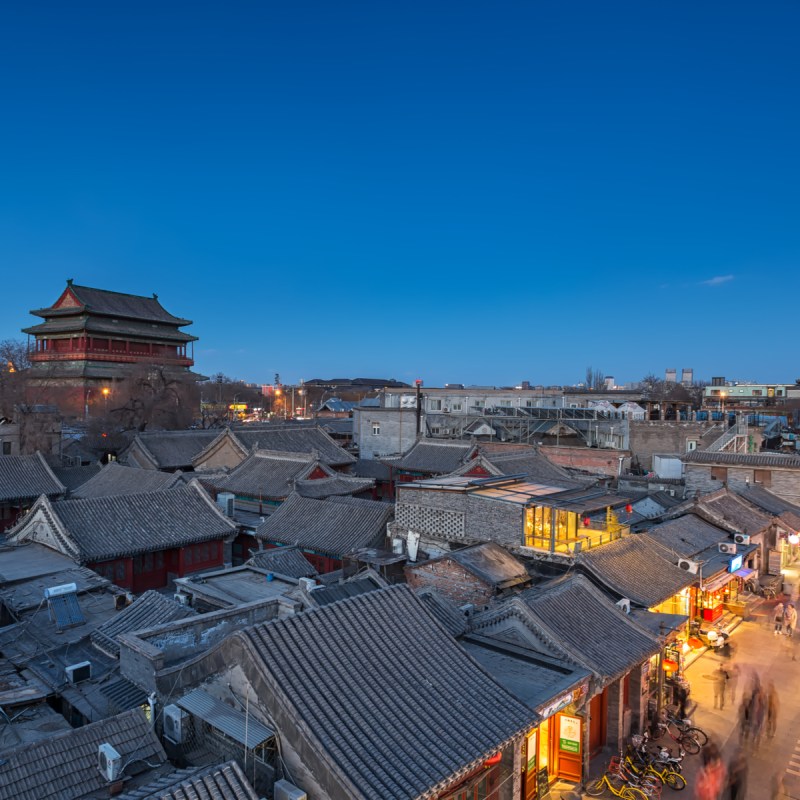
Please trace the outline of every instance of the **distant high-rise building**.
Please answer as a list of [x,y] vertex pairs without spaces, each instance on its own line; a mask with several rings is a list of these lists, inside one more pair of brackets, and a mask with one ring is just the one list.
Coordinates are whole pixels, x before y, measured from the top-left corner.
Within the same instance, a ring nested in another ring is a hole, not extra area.
[[677,370],[674,368],[667,368],[665,372],[665,382],[670,383],[677,383]]
[[718,376],[716,377],[712,377],[711,386],[718,387],[725,386],[726,384],[725,378],[722,376]]
[[605,390],[613,390],[615,387],[615,381],[613,376],[606,376],[604,380],[604,386]]
[[685,386],[690,386],[694,383],[693,372],[693,368],[683,368],[682,371],[681,383]]

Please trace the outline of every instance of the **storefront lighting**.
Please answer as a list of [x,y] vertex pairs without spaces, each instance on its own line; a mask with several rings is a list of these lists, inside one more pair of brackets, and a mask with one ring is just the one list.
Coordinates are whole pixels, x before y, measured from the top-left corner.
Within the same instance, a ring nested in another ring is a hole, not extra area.
[[662,663],[663,669],[666,671],[673,671],[678,669],[678,663],[670,659],[664,659]]
[[502,758],[502,752],[498,752],[498,753],[492,756],[485,760],[484,765],[487,768],[494,766],[500,762]]
[[683,642],[682,646],[682,650],[683,654],[686,654],[690,652],[691,648],[691,647],[688,642]]
[[800,538],[797,534],[793,533],[788,536],[788,540],[790,544],[795,545],[796,545],[800,542]]

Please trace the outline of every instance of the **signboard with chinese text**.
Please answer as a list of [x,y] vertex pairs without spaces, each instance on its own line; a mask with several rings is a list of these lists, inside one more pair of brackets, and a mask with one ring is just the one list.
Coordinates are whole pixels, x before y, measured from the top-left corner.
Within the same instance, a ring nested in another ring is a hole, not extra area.
[[559,719],[559,750],[571,753],[579,753],[581,749],[580,741],[581,735],[581,718],[567,715],[561,715]]

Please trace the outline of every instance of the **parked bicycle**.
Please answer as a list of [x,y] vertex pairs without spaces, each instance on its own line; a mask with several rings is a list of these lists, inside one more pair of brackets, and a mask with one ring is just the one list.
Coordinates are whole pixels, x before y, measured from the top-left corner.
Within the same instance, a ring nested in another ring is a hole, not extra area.
[[[632,743],[629,747],[625,760],[629,768],[641,776],[652,776],[658,778],[662,784],[674,790],[679,791],[683,790],[687,784],[686,780],[680,771],[680,764],[685,754],[682,750],[680,758],[673,758],[668,748],[662,748],[655,754],[647,751],[643,736],[632,737]],[[637,738],[640,743],[637,747]]]
[[621,776],[612,774],[605,773],[601,778],[586,785],[586,793],[591,796],[600,796],[607,790],[622,800],[648,800],[648,796],[640,789],[630,786]]
[[656,720],[652,727],[652,738],[658,740],[666,733],[683,748],[688,754],[698,754],[701,748],[708,743],[708,735],[700,728],[691,724],[691,719],[680,719],[663,708],[660,719]]

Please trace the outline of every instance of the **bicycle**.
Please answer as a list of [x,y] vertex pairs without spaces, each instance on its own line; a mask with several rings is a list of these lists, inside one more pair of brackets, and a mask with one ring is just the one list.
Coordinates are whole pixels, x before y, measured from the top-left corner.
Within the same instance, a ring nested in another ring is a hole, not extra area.
[[676,791],[680,791],[686,788],[687,782],[683,775],[678,771],[670,761],[663,761],[649,754],[645,755],[630,748],[625,760],[630,769],[639,775],[644,777],[651,776],[658,779],[661,783]]
[[586,791],[588,795],[597,797],[603,794],[607,788],[614,795],[622,800],[649,800],[648,795],[640,789],[635,787],[630,786],[618,775],[612,776],[617,779],[617,783],[611,781],[610,773],[605,773],[601,778],[594,782],[587,784]]
[[682,720],[670,715],[665,708],[662,712],[662,719],[655,722],[653,726],[653,739],[659,739],[666,733],[690,754],[697,754],[708,741],[708,736],[702,729],[691,725],[691,720]]

